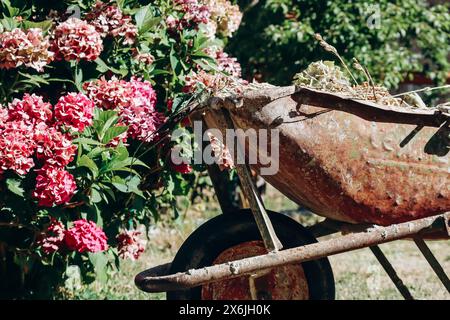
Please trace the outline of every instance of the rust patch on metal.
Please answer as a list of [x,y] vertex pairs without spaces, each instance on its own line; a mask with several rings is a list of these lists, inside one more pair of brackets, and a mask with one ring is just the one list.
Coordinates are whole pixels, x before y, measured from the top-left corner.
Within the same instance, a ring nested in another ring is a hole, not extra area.
[[[208,284],[202,286],[202,300],[251,300],[255,299],[264,300],[305,300],[309,298],[308,284],[302,267],[299,263],[294,265],[289,265],[262,272],[231,279]],[[243,243],[228,249],[223,252],[215,259],[213,264],[220,264],[244,258],[266,254],[267,252],[262,241],[253,241]]]

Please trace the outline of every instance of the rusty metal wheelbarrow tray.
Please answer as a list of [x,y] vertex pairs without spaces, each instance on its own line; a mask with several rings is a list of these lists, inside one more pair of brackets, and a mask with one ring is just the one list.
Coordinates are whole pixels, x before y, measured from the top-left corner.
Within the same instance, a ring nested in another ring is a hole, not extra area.
[[[235,126],[244,130],[253,129],[278,129],[280,134],[279,151],[279,172],[263,178],[292,200],[308,208],[315,213],[335,220],[356,223],[370,223],[385,225],[407,221],[450,211],[450,132],[448,116],[434,110],[416,110],[378,105],[370,102],[354,100],[338,95],[293,86],[289,87],[276,87],[247,92],[241,97],[213,101],[216,108],[227,108]],[[218,121],[217,111],[210,109],[205,111],[204,118],[209,127],[224,129],[223,122]],[[246,155],[251,151],[258,152],[260,157],[268,157],[251,144],[246,142]],[[261,165],[255,164],[256,170]]]

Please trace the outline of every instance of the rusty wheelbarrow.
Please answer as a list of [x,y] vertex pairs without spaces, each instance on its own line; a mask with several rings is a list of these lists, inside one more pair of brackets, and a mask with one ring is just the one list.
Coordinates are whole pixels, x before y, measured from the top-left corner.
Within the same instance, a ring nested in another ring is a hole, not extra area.
[[[209,167],[209,172],[224,214],[210,220],[198,228],[183,244],[172,263],[152,268],[137,275],[134,283],[141,289],[148,292],[167,292],[168,299],[333,299],[335,294],[333,274],[327,256],[367,247],[372,251],[404,298],[412,299],[410,292],[377,245],[400,239],[412,238],[450,294],[450,280],[425,243],[425,238],[448,239],[450,235],[450,169],[449,165],[450,131],[448,114],[434,109],[408,109],[381,105],[302,87],[268,87],[257,90],[248,90],[239,96],[210,99],[207,105],[191,115],[191,120],[202,121],[206,128],[219,129],[225,137],[227,129],[241,128],[241,137],[237,134],[237,147],[233,155],[246,161],[235,164],[242,188],[251,209],[232,209],[227,202],[227,196],[222,189],[217,167],[213,165]],[[245,139],[245,130],[277,130],[279,135],[278,172],[263,177],[290,199],[317,214],[326,217],[324,221],[306,228],[287,216],[266,210],[252,178],[250,167],[259,172],[273,155],[263,151],[249,139]],[[253,152],[264,160],[249,164],[248,155]],[[343,235],[327,237],[340,231]]]

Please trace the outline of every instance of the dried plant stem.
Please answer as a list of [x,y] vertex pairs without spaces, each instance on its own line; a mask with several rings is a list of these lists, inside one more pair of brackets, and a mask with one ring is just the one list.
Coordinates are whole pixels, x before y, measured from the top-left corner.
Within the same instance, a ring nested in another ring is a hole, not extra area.
[[360,85],[359,84],[354,76],[343,59],[340,55],[335,47],[327,43],[320,34],[316,33],[315,36],[316,40],[318,40],[320,45],[324,48],[325,51],[330,52],[336,56],[344,67],[355,83],[356,85]]
[[367,81],[371,87],[375,101],[377,101],[376,91],[375,88],[375,84],[367,68],[360,63],[356,58],[353,58],[355,68],[363,72],[365,76]]
[[450,85],[442,85],[444,86],[428,87],[427,87],[411,91],[401,93],[391,96],[393,97],[397,97],[405,95],[412,93],[422,92],[438,90],[443,89],[450,88]]

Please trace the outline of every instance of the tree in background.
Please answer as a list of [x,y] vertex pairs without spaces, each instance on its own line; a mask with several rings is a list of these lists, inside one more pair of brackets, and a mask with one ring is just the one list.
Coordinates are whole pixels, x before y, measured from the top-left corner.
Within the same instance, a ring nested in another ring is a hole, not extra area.
[[282,85],[290,83],[294,74],[304,69],[313,61],[334,59],[332,55],[322,49],[314,38],[314,33],[320,33],[326,41],[336,47],[345,60],[350,61],[354,56],[370,70],[373,77],[389,88],[394,89],[404,80],[411,79],[417,73],[423,74],[436,83],[446,82],[450,66],[448,58],[450,26],[449,3],[435,5],[419,0],[398,0],[394,1],[382,0],[358,0],[352,1],[342,0],[326,1],[304,0],[268,0],[264,1],[240,0],[239,4],[244,12],[243,22],[238,32],[228,45],[228,50],[237,56],[242,65],[245,76]]

